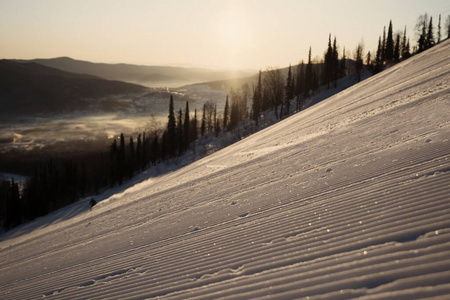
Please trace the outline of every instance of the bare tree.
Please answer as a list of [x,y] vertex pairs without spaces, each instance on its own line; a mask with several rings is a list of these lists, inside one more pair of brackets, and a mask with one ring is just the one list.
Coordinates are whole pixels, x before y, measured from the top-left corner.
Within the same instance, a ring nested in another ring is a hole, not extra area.
[[247,100],[250,94],[250,88],[248,84],[246,83],[241,87],[242,95],[241,99],[240,108],[241,120],[243,120],[247,118],[248,116],[248,105]]
[[204,105],[205,110],[206,124],[207,132],[212,132],[214,124],[213,117],[216,105],[212,100],[208,100]]
[[284,87],[284,80],[280,70],[269,67],[266,71],[263,82],[264,92],[268,94],[264,95],[267,96],[267,100],[270,104],[270,106],[274,108],[275,115],[277,119],[281,117],[281,113],[282,112],[278,113],[278,105],[282,104],[281,105],[281,111],[283,111]]

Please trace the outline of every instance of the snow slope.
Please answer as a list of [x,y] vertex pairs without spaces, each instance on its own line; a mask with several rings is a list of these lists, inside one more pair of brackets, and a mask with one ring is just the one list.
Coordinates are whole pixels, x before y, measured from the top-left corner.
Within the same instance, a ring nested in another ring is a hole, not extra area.
[[289,299],[295,298],[318,299],[409,299],[420,298],[449,299],[450,293],[450,41],[446,41],[277,124],[177,171],[141,182],[97,204],[91,212],[87,210],[87,202],[81,202],[3,235],[0,245],[0,299],[137,299],[157,297],[168,299],[235,299],[266,298]]

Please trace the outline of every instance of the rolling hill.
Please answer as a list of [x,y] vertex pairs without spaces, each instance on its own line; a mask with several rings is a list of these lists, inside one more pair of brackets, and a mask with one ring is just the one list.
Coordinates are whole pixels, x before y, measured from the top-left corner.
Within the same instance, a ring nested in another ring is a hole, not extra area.
[[76,74],[63,71],[33,63],[19,63],[7,60],[0,60],[0,103],[2,107],[0,114],[4,116],[21,116],[33,114],[70,112],[76,110],[85,110],[89,107],[91,100],[114,95],[143,93],[148,90],[146,87],[118,81],[106,80],[95,76]]
[[80,74],[88,74],[111,80],[116,80],[134,83],[152,87],[168,86],[175,87],[187,84],[206,81],[211,81],[235,78],[248,76],[253,73],[241,71],[227,71],[198,68],[190,68],[163,66],[149,66],[126,64],[116,64],[96,63],[74,59],[67,57],[58,57],[60,58],[44,59],[22,60],[14,60],[21,63],[25,62],[28,63],[32,62],[36,63],[68,72]]
[[149,298],[168,299],[351,299],[447,299],[450,295],[450,184],[450,100],[450,40],[440,44],[239,142],[176,171],[161,176],[149,177],[151,170],[128,183],[129,188],[97,196],[98,203],[90,212],[87,199],[2,235],[0,245],[0,294],[2,299],[145,299]]

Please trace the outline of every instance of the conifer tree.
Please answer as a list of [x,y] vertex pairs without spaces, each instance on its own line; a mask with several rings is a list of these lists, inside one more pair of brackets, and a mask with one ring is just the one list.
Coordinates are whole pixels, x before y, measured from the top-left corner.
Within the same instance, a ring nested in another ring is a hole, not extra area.
[[390,61],[394,60],[394,43],[393,36],[392,21],[390,21],[389,25],[387,38],[386,43],[386,61]]
[[[146,139],[146,134],[147,133],[143,132],[142,141],[142,162],[141,169],[143,169],[148,166],[149,160],[149,142],[147,138]],[[167,131],[168,130],[164,131],[167,132]]]
[[437,37],[437,43],[440,43],[441,37],[441,14],[439,14],[438,28]]
[[383,32],[383,36],[381,48],[382,49],[381,56],[381,61],[383,65],[386,60],[386,27],[384,26]]
[[206,133],[206,104],[204,104],[203,107],[203,112],[201,124],[201,136],[204,136]]
[[175,120],[174,104],[173,97],[172,94],[170,97],[169,112],[167,130],[167,144],[166,146],[169,157],[175,155],[177,143],[176,118]]
[[[194,116],[194,117],[191,122],[190,131],[190,142],[192,142],[196,140],[198,136],[198,122],[197,113],[197,109],[195,109]],[[194,152],[195,150],[195,145],[194,147]]]
[[374,74],[380,72],[382,67],[382,51],[381,36],[380,36],[378,41],[378,45],[376,55],[375,66],[372,71],[373,73]]
[[450,15],[448,15],[446,21],[447,34],[447,38],[450,39]]
[[191,123],[190,120],[189,103],[190,102],[186,101],[185,115],[183,132],[184,150],[187,150],[191,141],[190,135],[191,137],[190,128]]
[[361,74],[363,67],[363,47],[361,43],[359,43],[355,51],[354,57],[355,59],[355,72],[357,76],[358,82],[361,80]]
[[164,157],[164,153],[160,153],[163,152],[163,151],[160,152],[159,143],[159,139],[157,134],[154,134],[150,147],[151,151],[150,160],[153,165],[155,165],[161,157]]
[[163,133],[162,135],[160,145],[161,143],[160,150],[161,148],[160,156],[163,160],[168,158],[169,156],[168,150],[169,152],[168,145],[169,145],[168,138],[168,133],[167,128]]
[[323,75],[322,82],[322,83],[327,85],[328,88],[330,88],[330,84],[331,80],[333,65],[333,52],[331,44],[331,34],[329,34],[329,38],[327,50],[324,56],[324,65],[322,75]]
[[396,62],[398,62],[400,59],[400,36],[398,33],[396,36],[394,50],[393,60]]
[[343,52],[343,56],[340,62],[339,70],[340,76],[341,78],[346,76],[346,62],[347,64],[346,59],[345,48],[344,46]]
[[430,18],[427,35],[426,34],[425,49],[427,49],[433,47],[435,43],[434,38],[433,30],[432,17],[430,17]]
[[213,125],[214,131],[215,132],[218,130],[217,125],[217,103],[214,103],[213,121]]
[[184,144],[183,135],[184,137],[183,130],[183,115],[181,107],[178,113],[177,130],[177,143],[178,155],[181,155],[184,151]]
[[406,44],[407,40],[406,31],[406,27],[405,25],[404,32],[402,37],[401,54],[402,59],[405,59]]
[[142,146],[141,133],[139,133],[137,138],[136,153],[136,159],[137,165],[139,169],[143,169],[142,162]]
[[427,14],[423,14],[425,15],[420,16],[418,20],[418,24],[416,26],[418,29],[421,28],[421,33],[418,40],[418,53],[419,53],[427,49],[426,36],[426,29],[428,17]]
[[[115,184],[117,180],[117,154],[118,152],[117,141],[115,137],[112,144],[111,143],[110,154],[110,187],[113,187]],[[39,177],[38,176],[37,173],[37,169],[36,171],[35,178]]]
[[223,128],[227,128],[228,124],[229,116],[229,98],[227,93],[225,107],[224,107],[223,124]]
[[297,67],[297,71],[295,89],[295,93],[297,98],[296,109],[298,112],[301,108],[302,104],[302,100],[304,92],[305,76],[305,70],[304,61],[302,60],[300,64]]
[[216,119],[215,130],[215,135],[218,136],[220,132],[221,129],[220,124],[219,118]]
[[121,133],[120,138],[120,145],[118,155],[118,163],[117,161],[118,169],[118,178],[119,184],[122,184],[123,179],[125,178],[126,170],[125,148],[125,140],[124,135],[125,134]]
[[124,155],[125,151],[125,142],[124,135],[122,132],[120,135],[120,148],[119,148],[121,153]]
[[127,165],[128,173],[128,178],[130,178],[133,176],[136,166],[136,158],[135,153],[134,142],[132,136],[130,136],[129,143],[129,150],[128,167]]
[[240,117],[240,121],[246,119],[248,116],[247,100],[250,92],[250,89],[247,83],[246,83],[242,85],[241,90],[241,94],[239,106]]
[[372,62],[371,53],[369,50],[366,56],[366,66],[369,68],[371,68]]
[[294,85],[293,81],[291,65],[289,65],[288,74],[288,76],[286,80],[285,93],[285,98],[287,114],[289,113],[290,100],[294,97]]
[[335,89],[337,86],[337,81],[339,78],[339,63],[338,54],[336,37],[334,38],[333,47],[333,58],[332,60],[333,64],[332,73],[332,77]]
[[410,42],[409,38],[408,38],[406,46],[405,55],[405,56],[403,57],[408,58],[411,56],[410,49]]
[[308,63],[306,67],[305,76],[305,83],[304,85],[305,89],[305,93],[308,94],[313,90],[313,73],[311,55],[311,48],[310,46],[308,57]]

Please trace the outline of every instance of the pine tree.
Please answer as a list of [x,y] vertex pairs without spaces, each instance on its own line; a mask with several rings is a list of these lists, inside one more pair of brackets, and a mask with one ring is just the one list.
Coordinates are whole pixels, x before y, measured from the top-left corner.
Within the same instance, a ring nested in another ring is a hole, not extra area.
[[247,83],[246,83],[242,85],[241,90],[241,100],[239,104],[240,118],[240,120],[244,120],[249,117],[248,112],[248,108],[247,101],[250,93],[250,89]]
[[370,70],[372,63],[371,53],[369,50],[366,56],[366,65]]
[[190,135],[191,137],[190,128],[190,120],[189,103],[190,102],[186,101],[185,116],[184,123],[183,136],[184,146],[184,150],[187,150],[191,141]]
[[296,110],[299,111],[301,108],[302,104],[302,100],[304,92],[305,76],[305,68],[303,60],[302,61],[297,67],[297,71],[295,89],[295,94],[297,98],[296,106]]
[[305,83],[304,85],[305,89],[305,93],[308,94],[313,90],[313,76],[314,76],[312,67],[311,52],[311,48],[310,46],[308,57],[308,63],[306,67],[305,76]]
[[448,15],[446,21],[447,34],[447,38],[450,39],[450,15]]
[[336,36],[334,39],[333,45],[333,49],[332,54],[333,52],[333,58],[332,60],[333,64],[332,73],[332,77],[335,89],[337,86],[337,81],[339,78],[339,63],[338,54]]
[[223,118],[223,128],[227,128],[228,124],[229,116],[229,98],[227,93],[226,97],[226,101],[224,109]]
[[134,142],[132,136],[130,136],[129,143],[129,150],[128,167],[127,165],[128,173],[128,178],[130,178],[133,176],[136,166],[136,157],[135,153]]
[[403,59],[405,59],[406,47],[407,38],[406,33],[406,25],[404,31],[402,38],[401,53],[402,60]]
[[382,65],[386,60],[386,27],[384,26],[383,32],[383,36],[381,48],[382,50],[381,55],[381,59]]
[[400,60],[400,35],[398,34],[397,33],[396,37],[394,49],[393,59],[396,63],[397,62]]
[[125,141],[124,135],[122,132],[120,135],[120,145],[118,155],[118,163],[117,161],[118,169],[118,178],[119,184],[122,184],[124,178],[125,178],[126,173],[125,169],[126,170]]
[[394,43],[393,36],[392,21],[390,21],[389,25],[387,38],[386,43],[386,61],[390,61],[394,60]]
[[177,139],[176,122],[174,109],[174,105],[173,96],[171,95],[170,97],[169,112],[167,130],[167,142],[168,144],[166,145],[167,151],[169,156],[174,156],[177,148]]
[[418,28],[421,27],[421,33],[418,40],[418,51],[419,53],[427,49],[426,36],[426,30],[427,22],[428,18],[426,13],[425,15],[419,17],[418,24],[416,25]]
[[217,103],[214,103],[213,121],[213,125],[214,131],[215,132],[218,130],[217,125]]
[[178,113],[177,128],[176,133],[177,131],[177,145],[178,155],[181,155],[184,151],[184,146],[183,135],[184,137],[183,130],[183,114],[181,108]]
[[136,153],[136,160],[138,169],[143,169],[144,167],[142,165],[142,146],[141,133],[139,133],[137,138]]
[[215,129],[215,133],[216,137],[220,134],[220,130],[221,130],[219,118],[216,119]]
[[[194,116],[194,117],[191,122],[190,131],[190,142],[194,142],[198,137],[198,122],[197,113],[197,109],[195,109]],[[195,152],[195,145],[194,147],[193,146]]]
[[382,67],[382,51],[381,36],[380,36],[378,41],[378,45],[376,54],[375,65],[372,71],[373,74],[375,74],[381,71]]
[[327,85],[328,88],[330,88],[330,84],[332,75],[333,61],[333,52],[331,44],[331,34],[329,34],[329,38],[327,50],[324,56],[324,62],[322,76],[323,74],[322,83]]
[[204,136],[206,133],[206,104],[204,104],[203,107],[203,112],[201,124],[201,136]]
[[411,56],[410,49],[410,42],[409,38],[408,38],[406,46],[405,55],[405,56],[403,57],[408,58]]
[[346,59],[345,48],[344,46],[343,52],[343,56],[340,62],[339,71],[340,76],[339,74],[339,76],[342,78],[346,76],[346,62],[347,64]]
[[363,47],[361,43],[359,43],[355,51],[354,57],[355,59],[355,72],[357,76],[358,82],[361,80],[361,74],[363,67]]
[[286,80],[285,93],[285,95],[286,109],[288,115],[289,113],[290,100],[294,97],[294,85],[293,81],[291,65],[289,65],[288,74],[288,76]]
[[437,37],[437,43],[440,43],[441,37],[441,14],[439,14],[438,28]]
[[[142,143],[142,162],[141,169],[142,169],[146,168],[149,163],[149,142],[147,138],[146,140],[146,134],[147,133],[143,132]],[[164,131],[167,132],[167,130]]]
[[159,143],[159,139],[157,134],[154,134],[153,138],[151,142],[151,147],[150,145],[151,153],[150,158],[149,158],[152,164],[155,165],[161,157],[164,157],[165,155],[163,149],[160,153]]
[[432,17],[430,17],[429,26],[428,25],[428,30],[425,41],[425,49],[427,49],[433,47],[435,43],[434,38],[433,30]]

